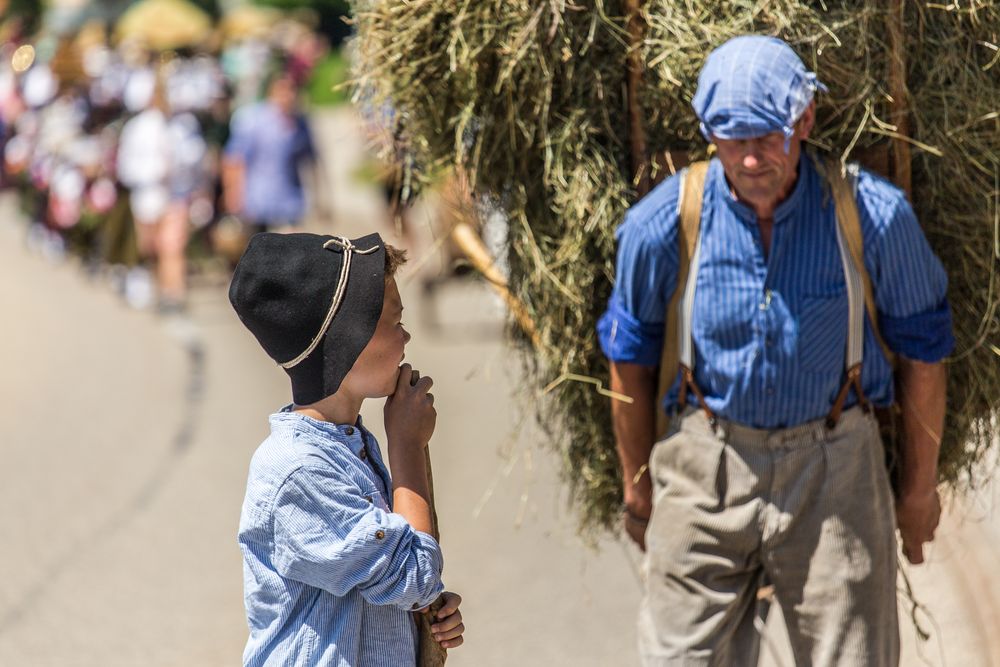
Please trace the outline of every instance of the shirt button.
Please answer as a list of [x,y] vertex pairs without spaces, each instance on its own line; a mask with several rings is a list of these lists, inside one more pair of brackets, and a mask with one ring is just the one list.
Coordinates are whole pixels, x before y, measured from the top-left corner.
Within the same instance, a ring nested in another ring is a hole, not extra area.
[[765,340],[766,340],[766,344],[769,346],[774,346],[775,342],[775,338],[772,336],[767,336]]
[[373,499],[372,496],[365,496],[365,500],[370,503],[373,503]]
[[360,451],[359,455],[361,459],[366,459],[367,457],[367,450],[368,449],[364,448]]
[[354,427],[349,426],[345,428],[345,431],[346,435],[353,435],[354,431]]
[[381,540],[385,538],[385,532],[382,530],[377,530],[375,533],[375,537],[377,540]]
[[766,389],[766,394],[769,395],[773,395],[775,391],[774,388],[775,387],[768,386]]

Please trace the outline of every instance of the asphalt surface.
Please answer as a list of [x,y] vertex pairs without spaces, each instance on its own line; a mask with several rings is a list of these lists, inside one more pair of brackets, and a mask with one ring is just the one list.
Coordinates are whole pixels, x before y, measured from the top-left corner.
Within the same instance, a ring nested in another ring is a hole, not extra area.
[[[239,323],[226,300],[225,285],[201,278],[194,284],[187,318],[166,318],[127,309],[103,278],[91,278],[74,262],[54,263],[25,248],[25,226],[10,197],[0,197],[0,312],[4,313],[0,390],[4,418],[0,423],[0,567],[0,666],[209,666],[238,664],[247,633],[242,603],[242,572],[236,534],[250,455],[267,433],[267,416],[290,401],[286,380]],[[448,587],[463,594],[468,644],[452,653],[449,665],[631,665],[635,660],[633,622],[639,586],[628,552],[614,540],[592,549],[579,539],[558,478],[555,456],[545,449],[522,399],[516,399],[520,362],[503,346],[503,307],[488,287],[476,279],[448,283],[427,296],[417,272],[433,272],[434,266],[415,257],[401,277],[407,325],[413,335],[406,359],[434,379],[438,424],[431,446]],[[311,221],[310,229],[356,235],[385,227],[378,191],[353,181],[360,146],[353,127],[333,117],[319,133],[333,186],[334,224]],[[362,418],[381,439],[381,404],[366,405]]]
[[[235,539],[249,458],[267,431],[267,415],[290,400],[283,373],[270,363],[231,312],[222,282],[202,279],[195,285],[187,318],[166,318],[127,309],[102,278],[90,278],[74,262],[55,264],[24,248],[24,226],[8,198],[0,198],[0,311],[3,315],[0,392],[0,531],[0,666],[210,666],[238,664],[247,632],[242,605],[241,561]],[[640,591],[634,549],[609,537],[590,548],[578,537],[554,454],[545,448],[530,413],[517,357],[502,344],[503,307],[487,286],[476,280],[452,281],[427,294],[421,278],[435,271],[435,260],[421,261],[433,241],[426,211],[415,212],[416,256],[401,278],[407,325],[414,335],[406,359],[434,379],[438,424],[431,446],[448,587],[465,596],[466,645],[450,654],[450,666],[556,665],[609,666],[637,664],[634,622]],[[1000,585],[996,571],[1000,534],[996,490],[987,490],[948,513],[927,566],[910,570],[916,595],[928,608],[918,616],[933,638],[919,645],[903,608],[904,665],[1000,666]],[[352,114],[342,111],[314,118],[332,189],[333,221],[311,221],[310,229],[355,235],[386,226],[377,190],[354,179],[363,151]],[[791,665],[777,614],[768,626],[763,665]],[[381,437],[381,405],[371,404],[362,413],[367,425]]]

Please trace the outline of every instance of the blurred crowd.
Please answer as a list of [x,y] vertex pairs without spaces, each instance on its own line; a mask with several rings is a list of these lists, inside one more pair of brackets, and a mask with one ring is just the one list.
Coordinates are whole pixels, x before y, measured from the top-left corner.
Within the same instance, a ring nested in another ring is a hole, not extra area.
[[318,162],[307,123],[299,108],[300,91],[326,49],[323,39],[303,24],[285,20],[253,34],[235,35],[211,44],[150,48],[149,42],[120,35],[103,23],[87,23],[72,35],[6,35],[0,50],[0,145],[3,155],[0,186],[18,193],[29,227],[28,246],[52,260],[78,255],[89,270],[108,275],[129,306],[173,312],[184,309],[190,260],[200,257],[221,257],[233,263],[253,231],[294,227],[305,216],[302,169]]

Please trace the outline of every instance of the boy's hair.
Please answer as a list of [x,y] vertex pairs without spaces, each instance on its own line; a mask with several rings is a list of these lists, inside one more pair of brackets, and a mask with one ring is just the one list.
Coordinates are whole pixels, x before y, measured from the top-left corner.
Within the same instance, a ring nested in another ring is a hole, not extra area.
[[389,244],[385,244],[385,265],[384,274],[386,282],[395,277],[396,272],[407,260],[406,251],[397,248]]

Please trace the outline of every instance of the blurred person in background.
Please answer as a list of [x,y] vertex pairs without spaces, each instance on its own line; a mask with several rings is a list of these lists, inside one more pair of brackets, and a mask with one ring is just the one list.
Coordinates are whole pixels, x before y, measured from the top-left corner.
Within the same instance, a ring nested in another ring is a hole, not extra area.
[[[114,26],[96,19],[60,35],[37,33],[9,17],[0,16],[0,185],[15,189],[28,224],[27,247],[50,259],[81,258],[92,276],[104,275],[131,307],[174,312],[184,307],[190,268],[212,267],[202,260],[220,258],[234,265],[245,247],[248,229],[290,229],[301,223],[308,209],[299,171],[307,167],[319,185],[320,165],[309,128],[298,106],[298,94],[327,45],[307,26],[286,20],[261,32],[236,35],[221,54],[207,52],[208,42],[155,51],[141,36],[129,35],[111,43]],[[224,189],[220,170],[228,146],[233,177]],[[242,100],[249,103],[234,122],[231,112]],[[221,216],[228,200],[239,215]],[[276,59],[284,66],[276,70],[267,66]],[[252,101],[266,91],[264,101]]]
[[230,213],[240,216],[250,227],[251,232],[266,231],[291,231],[300,226],[306,213],[306,201],[301,175],[303,169],[310,169],[315,187],[312,191],[321,217],[326,209],[320,181],[316,150],[307,120],[298,107],[298,88],[293,78],[284,68],[276,67],[266,80],[266,99],[237,110],[231,121],[229,139],[225,149],[222,174],[225,207]]
[[[124,124],[119,144],[117,164],[119,181],[128,188],[131,212],[135,223],[136,241],[140,257],[146,263],[155,263],[161,305],[167,310],[175,310],[181,306],[185,295],[186,265],[184,254],[187,239],[186,216],[179,213],[171,203],[173,140],[167,112],[164,83],[161,77],[155,84],[146,107]],[[126,282],[126,299],[133,307],[144,308],[152,305],[155,295],[151,277],[144,265],[131,269]]]

